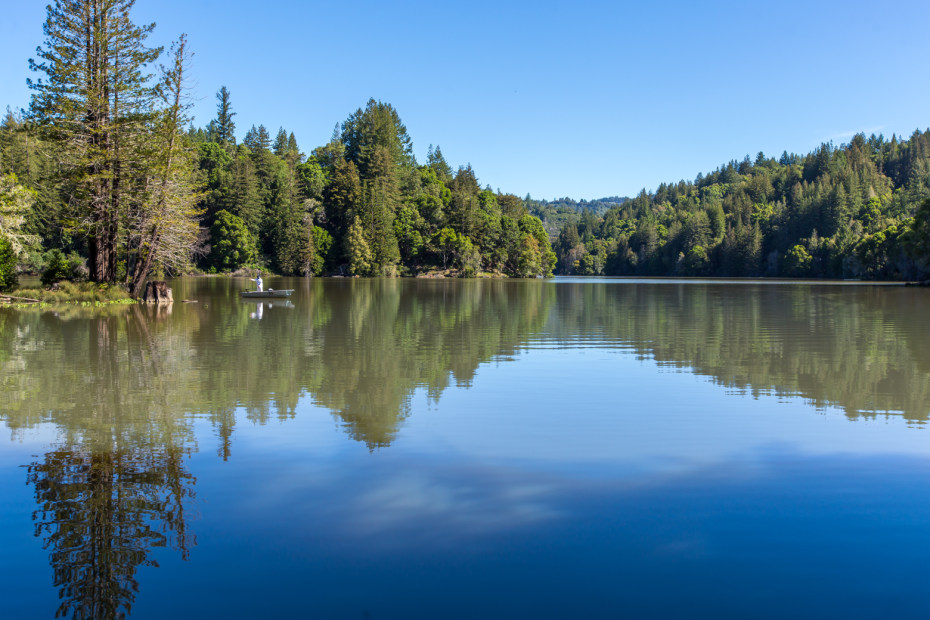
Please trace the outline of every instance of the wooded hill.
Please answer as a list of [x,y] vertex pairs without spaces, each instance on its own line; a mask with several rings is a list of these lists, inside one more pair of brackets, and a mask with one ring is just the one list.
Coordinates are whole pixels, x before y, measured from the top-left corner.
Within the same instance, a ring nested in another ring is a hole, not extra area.
[[330,142],[306,155],[300,151],[294,134],[280,128],[273,141],[265,126],[251,127],[240,145],[235,143],[228,93],[224,87],[218,92],[218,116],[207,128],[191,130],[188,137],[198,150],[199,166],[206,180],[203,221],[210,229],[208,258],[203,266],[226,271],[257,262],[270,264],[279,273],[312,275],[331,274],[378,276],[410,275],[447,270],[470,277],[484,271],[519,277],[551,275],[556,259],[539,218],[530,215],[520,197],[482,189],[470,164],[453,171],[438,148],[430,146],[426,163],[418,164],[413,155],[411,140],[396,110],[389,104],[372,99],[338,127]]
[[930,205],[922,203],[930,196],[930,130],[913,134],[908,140],[861,134],[837,148],[827,143],[805,157],[783,153],[777,160],[759,153],[754,160],[732,161],[707,175],[699,174],[695,181],[661,185],[653,192],[646,191],[598,216],[590,211],[582,214],[579,222],[563,225],[556,243],[558,273],[593,275],[776,276],[889,279],[925,278],[928,274]]
[[[482,189],[470,165],[453,171],[438,148],[430,148],[426,164],[417,164],[406,129],[392,105],[372,100],[341,124],[330,142],[307,155],[301,152],[293,133],[280,128],[273,140],[264,125],[252,126],[237,144],[230,93],[223,87],[217,94],[217,117],[204,128],[191,127],[178,138],[190,164],[189,174],[197,179],[197,220],[201,228],[200,244],[192,249],[198,267],[206,271],[233,271],[246,266],[291,275],[321,275],[332,274],[378,276],[411,275],[433,271],[469,276],[484,272],[520,277],[551,275],[556,259],[540,219],[529,214],[522,198]],[[0,172],[15,174],[17,183],[32,190],[32,200],[24,212],[22,231],[42,240],[41,250],[32,245],[31,264],[45,270],[58,251],[78,262],[89,253],[88,236],[74,221],[72,188],[59,176],[54,142],[44,139],[40,128],[8,112],[0,128]],[[121,245],[115,280],[129,280],[126,252]]]
[[567,197],[551,200],[537,200],[528,195],[524,200],[529,212],[542,220],[545,228],[553,239],[557,237],[562,228],[569,224],[577,224],[583,211],[590,211],[597,216],[601,216],[610,209],[619,205],[629,199],[624,197],[608,197],[592,200],[577,200]]
[[18,268],[41,272],[46,283],[79,275],[100,283],[123,283],[137,297],[147,277],[200,270],[226,272],[246,267],[285,274],[390,276],[438,273],[469,276],[483,272],[520,277],[548,276],[553,272],[590,275],[783,276],[903,279],[927,277],[930,242],[930,132],[916,132],[908,140],[860,135],[838,148],[828,143],[810,154],[735,160],[692,182],[671,183],[629,199],[534,201],[482,187],[470,164],[452,169],[438,146],[429,149],[425,164],[416,161],[408,132],[392,105],[372,99],[336,127],[330,142],[304,153],[292,132],[252,125],[238,143],[232,96],[224,86],[217,93],[217,116],[202,128],[190,125],[185,80],[189,42],[180,36],[157,75],[151,74],[164,50],[145,46],[154,24],[138,26],[129,20],[134,0],[59,0],[48,6],[44,41],[29,64],[38,76],[29,109],[18,115],[8,112],[0,125],[0,290],[14,285]]
[[136,297],[149,274],[185,273],[196,267],[212,271],[231,271],[244,267],[271,270],[282,274],[392,276],[441,271],[448,275],[475,275],[482,272],[521,277],[551,275],[556,260],[547,233],[518,197],[482,189],[470,165],[453,170],[436,147],[422,165],[415,160],[409,135],[392,105],[372,99],[339,125],[330,143],[303,154],[294,135],[281,128],[273,139],[264,125],[253,126],[238,144],[231,95],[224,86],[217,94],[217,116],[203,129],[189,125],[185,73],[190,53],[184,35],[172,46],[167,66],[156,64],[164,51],[145,44],[155,24],[138,26],[129,19],[134,0],[58,0],[48,6],[44,40],[29,65],[37,73],[29,109],[19,116],[8,112],[0,128],[0,288],[13,286],[17,263],[43,273],[45,283],[74,276],[80,268],[93,282],[124,283]]

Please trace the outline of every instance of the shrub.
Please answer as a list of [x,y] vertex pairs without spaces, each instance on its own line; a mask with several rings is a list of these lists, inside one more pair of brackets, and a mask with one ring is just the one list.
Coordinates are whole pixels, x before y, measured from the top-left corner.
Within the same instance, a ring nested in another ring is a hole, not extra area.
[[212,250],[211,257],[213,264],[218,270],[227,271],[233,271],[255,260],[255,243],[247,227],[241,218],[224,210],[217,213],[216,219],[211,229]]
[[12,289],[18,282],[16,271],[17,260],[11,243],[7,239],[0,238],[0,291],[6,291]]

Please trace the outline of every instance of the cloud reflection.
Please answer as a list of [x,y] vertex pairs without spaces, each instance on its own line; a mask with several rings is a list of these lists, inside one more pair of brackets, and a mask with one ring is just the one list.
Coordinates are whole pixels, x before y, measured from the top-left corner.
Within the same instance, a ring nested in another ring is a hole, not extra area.
[[564,517],[564,511],[556,507],[553,500],[562,490],[560,483],[514,471],[476,471],[467,469],[433,472],[405,469],[365,490],[351,503],[349,519],[355,531],[370,535],[409,529],[421,531],[453,531],[460,535],[477,535],[516,528]]

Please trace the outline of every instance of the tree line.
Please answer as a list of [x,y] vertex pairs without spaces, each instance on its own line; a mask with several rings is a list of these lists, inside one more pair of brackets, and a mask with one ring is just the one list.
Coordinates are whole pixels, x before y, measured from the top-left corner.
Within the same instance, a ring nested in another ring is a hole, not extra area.
[[39,77],[28,82],[33,92],[29,109],[20,114],[7,113],[0,128],[0,288],[13,286],[17,264],[47,273],[47,281],[74,274],[86,262],[86,278],[101,283],[124,283],[136,297],[150,274],[265,268],[287,275],[333,274],[375,276],[413,275],[433,271],[469,276],[483,272],[522,277],[551,275],[555,262],[548,235],[520,198],[481,187],[471,165],[452,170],[438,147],[430,148],[426,164],[416,162],[407,130],[392,105],[372,99],[340,124],[329,143],[303,154],[293,133],[280,129],[274,139],[264,125],[252,126],[238,143],[230,92],[223,86],[217,94],[217,116],[204,128],[189,122],[185,75],[190,47],[183,35],[171,48],[167,65],[154,66],[165,50],[145,44],[155,24],[135,25],[129,17],[135,0],[59,0],[48,6],[44,41],[29,64]]
[[837,148],[827,143],[805,156],[788,155],[732,161],[705,176],[669,184],[631,198],[540,201],[482,188],[470,164],[453,170],[438,147],[430,147],[425,163],[417,162],[407,130],[392,105],[372,99],[337,126],[329,142],[303,153],[293,132],[253,124],[238,142],[232,95],[225,86],[218,90],[216,116],[202,128],[191,124],[185,80],[189,44],[182,35],[168,52],[145,43],[155,24],[138,26],[129,19],[134,0],[57,0],[48,7],[44,41],[29,64],[36,74],[30,107],[19,115],[8,111],[0,124],[0,290],[14,286],[18,269],[41,272],[45,283],[82,274],[94,282],[123,284],[137,297],[149,276],[205,271],[268,270],[287,275],[336,275],[387,276],[433,274],[474,276],[482,272],[519,277],[547,276],[553,273],[590,275],[767,276],[912,279],[930,276],[930,132],[916,131],[908,140],[861,134]]
[[587,275],[725,276],[764,276],[884,279],[930,278],[930,130],[916,132],[907,140],[860,134],[838,148],[829,142],[803,157],[785,152],[777,160],[759,153],[754,160],[731,161],[708,175],[699,174],[695,180],[661,185],[653,192],[644,191],[599,215],[588,209],[563,224],[554,245],[558,258],[557,273]]
[[339,274],[369,276],[415,275],[435,271],[471,276],[485,271],[517,277],[550,276],[556,263],[549,238],[538,217],[530,215],[522,199],[481,187],[472,166],[460,166],[454,173],[438,146],[429,148],[426,162],[420,165],[413,156],[411,139],[396,110],[390,104],[371,99],[336,128],[330,141],[304,155],[293,133],[280,127],[273,140],[265,125],[252,126],[237,145],[230,93],[224,86],[217,94],[217,115],[206,128],[189,130],[188,138],[197,149],[200,170],[206,181],[202,204],[204,224],[209,227],[208,251],[202,267],[225,272],[256,263],[268,264],[279,273],[294,275]]

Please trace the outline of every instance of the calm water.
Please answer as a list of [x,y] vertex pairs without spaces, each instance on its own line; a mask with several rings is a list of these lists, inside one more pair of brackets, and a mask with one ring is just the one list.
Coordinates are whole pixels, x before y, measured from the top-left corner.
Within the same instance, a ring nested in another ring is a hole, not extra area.
[[0,618],[103,617],[539,618],[544,617],[925,618],[930,614],[930,311],[930,290],[829,284],[582,280],[539,281],[271,280],[266,286],[297,289],[288,303],[241,301],[245,280],[191,279],[173,282],[175,299],[197,303],[57,313],[0,308],[0,549]]

